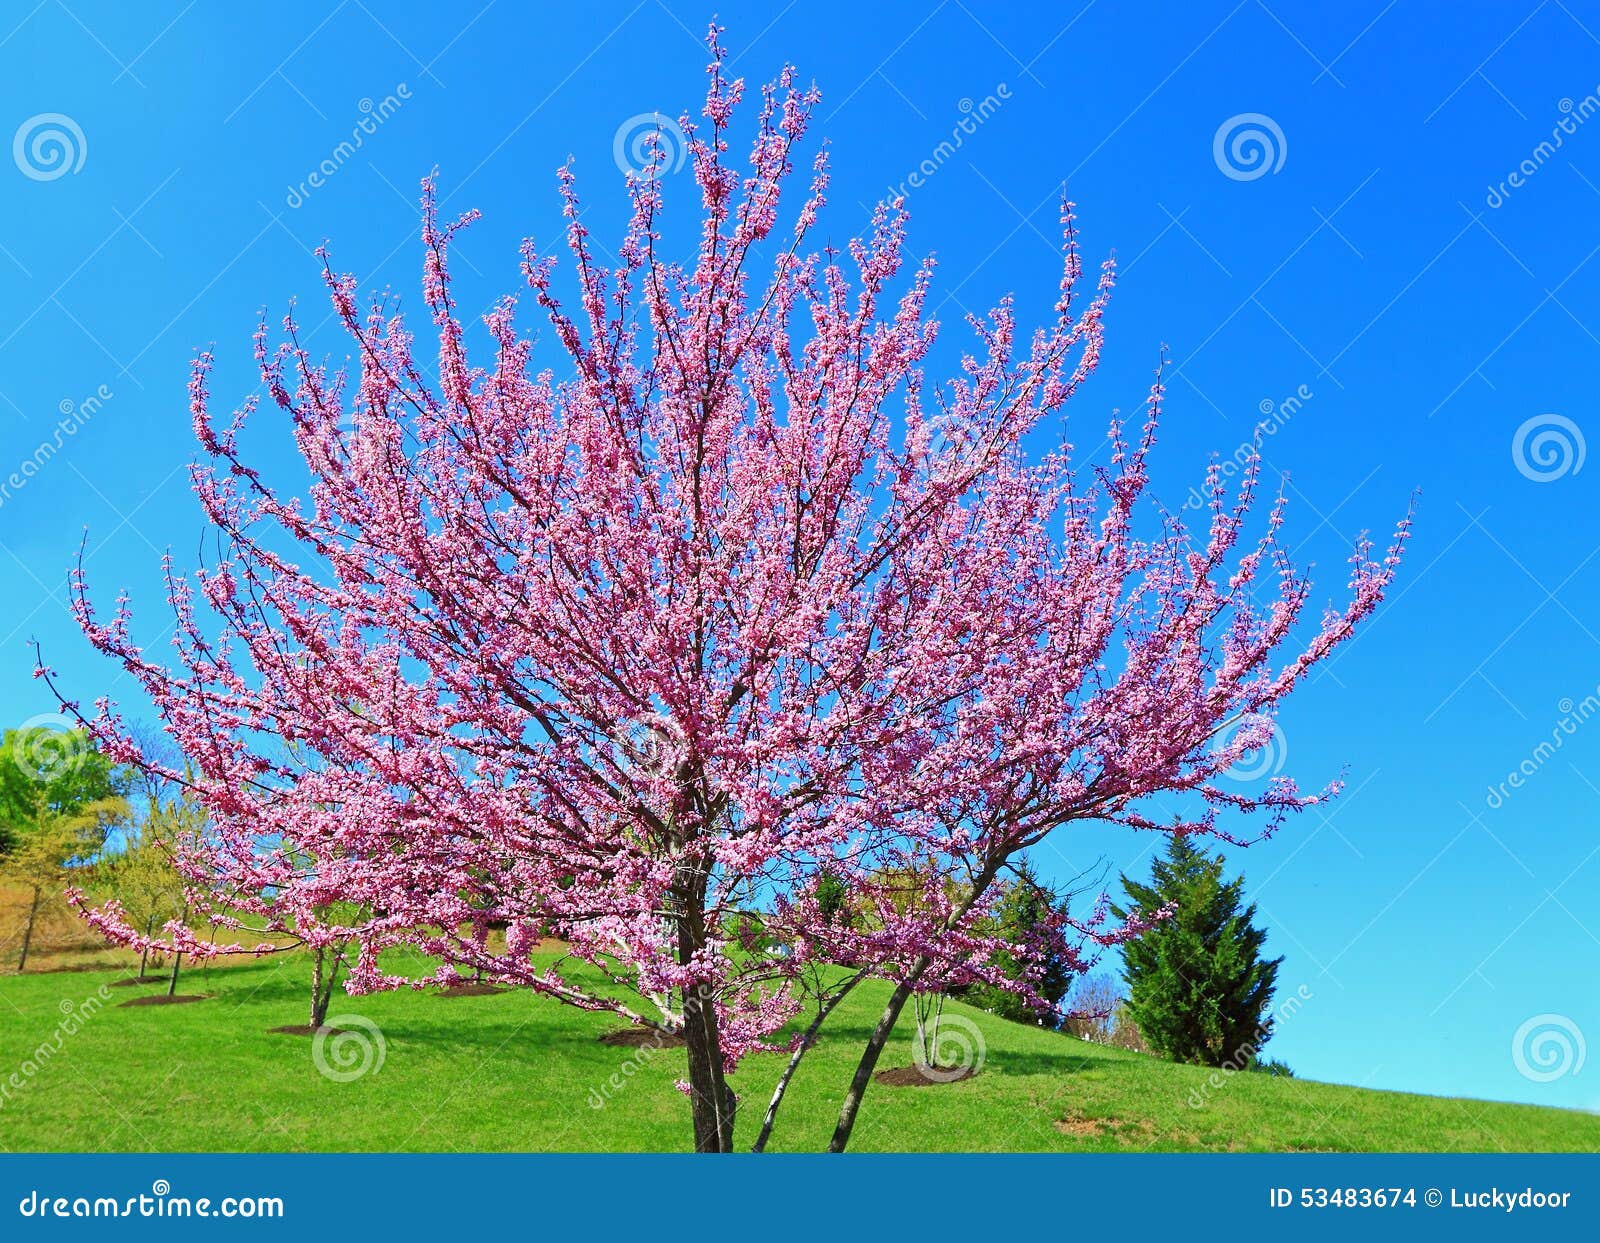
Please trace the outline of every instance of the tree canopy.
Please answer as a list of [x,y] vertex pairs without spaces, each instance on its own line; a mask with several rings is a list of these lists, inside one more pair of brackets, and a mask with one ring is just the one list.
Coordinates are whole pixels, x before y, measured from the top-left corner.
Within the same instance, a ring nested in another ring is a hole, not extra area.
[[[521,272],[556,359],[541,365],[508,297],[474,324],[457,303],[449,253],[468,216],[442,222],[432,179],[423,186],[423,300],[434,337],[426,351],[387,297],[361,302],[356,279],[324,263],[332,311],[351,342],[348,372],[314,358],[291,317],[279,343],[263,322],[256,344],[264,400],[285,414],[312,476],[309,497],[275,485],[245,459],[241,433],[255,402],[230,417],[215,408],[210,354],[196,361],[189,397],[204,461],[193,486],[220,539],[220,558],[168,590],[178,626],[170,665],[133,642],[127,601],[101,613],[77,572],[73,606],[90,641],[129,672],[191,762],[210,830],[185,867],[212,883],[225,927],[288,919],[312,943],[357,942],[350,987],[365,991],[413,983],[381,951],[405,943],[441,960],[441,983],[464,971],[683,1033],[697,1147],[731,1146],[733,1097],[725,1075],[800,1012],[799,982],[811,964],[846,962],[894,983],[894,1015],[912,993],[1007,977],[993,968],[995,882],[1018,854],[1055,831],[1092,820],[1154,830],[1151,795],[1180,791],[1199,811],[1178,828],[1225,834],[1219,814],[1259,810],[1267,824],[1332,795],[1281,779],[1247,797],[1214,781],[1269,730],[1276,705],[1373,610],[1393,576],[1405,525],[1386,554],[1364,539],[1352,550],[1347,601],[1315,618],[1311,585],[1278,541],[1283,503],[1246,539],[1261,468],[1254,459],[1234,492],[1215,461],[1206,476],[1210,509],[1191,530],[1175,514],[1136,530],[1164,391],[1158,377],[1140,419],[1111,419],[1104,461],[1075,452],[1056,421],[1099,360],[1114,264],[1086,278],[1071,203],[1060,208],[1061,263],[1040,328],[1026,330],[1009,297],[971,325],[971,350],[937,374],[932,262],[908,263],[904,202],[885,202],[843,248],[813,243],[830,178],[820,151],[793,210],[781,192],[798,165],[818,95],[788,68],[758,95],[745,164],[731,154],[744,83],[728,77],[715,30],[702,124],[683,118],[699,213],[687,262],[671,257],[662,152],[627,184],[632,211],[612,259],[591,240],[570,168],[558,174],[571,276],[563,286],[546,249],[527,242]],[[1118,943],[1144,926],[1100,913],[1055,927],[1063,952]],[[138,758],[115,706],[84,715],[111,755]],[[881,1042],[875,1033],[843,1106],[834,1145],[843,1147]],[[873,879],[907,871],[929,878],[921,902],[897,904]],[[841,878],[874,918],[842,922],[821,877]],[[93,916],[113,936],[141,935],[111,906]],[[567,942],[563,965],[531,952],[547,932]],[[760,938],[737,937],[752,904],[761,905]]]

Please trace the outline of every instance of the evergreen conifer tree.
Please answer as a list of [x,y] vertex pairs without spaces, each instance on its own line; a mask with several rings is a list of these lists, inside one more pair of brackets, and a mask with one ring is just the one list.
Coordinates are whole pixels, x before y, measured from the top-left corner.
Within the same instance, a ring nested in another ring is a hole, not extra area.
[[[1164,858],[1155,861],[1148,885],[1122,876],[1130,910],[1152,911],[1175,903],[1175,914],[1123,947],[1124,975],[1129,991],[1129,1011],[1150,1047],[1171,1060],[1204,1065],[1249,1065],[1271,1033],[1270,1006],[1280,960],[1261,957],[1266,934],[1254,924],[1256,905],[1242,905],[1243,875],[1224,882],[1222,857],[1206,854],[1181,835],[1173,835]],[[1123,909],[1112,907],[1119,919],[1127,916]]]

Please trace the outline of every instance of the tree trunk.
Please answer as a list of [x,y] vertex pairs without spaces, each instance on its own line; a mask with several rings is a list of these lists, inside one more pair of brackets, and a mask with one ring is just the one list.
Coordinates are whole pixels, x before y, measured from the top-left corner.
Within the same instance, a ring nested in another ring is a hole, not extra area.
[[840,1111],[835,1131],[827,1149],[832,1153],[842,1153],[848,1144],[858,1111],[882,1050],[891,1035],[906,1002],[912,996],[915,982],[927,968],[924,962],[914,973],[911,981],[897,986],[866,1045]]
[[778,1111],[788,1087],[806,1052],[812,1047],[825,1020],[849,992],[867,976],[862,972],[847,982],[823,1005],[797,1045],[776,1086],[765,1115],[761,1129],[752,1148],[753,1153],[763,1153],[772,1131]]
[[141,980],[145,978],[149,952],[148,940],[153,929],[154,917],[147,919],[146,934],[146,942],[142,947],[138,976]]
[[945,995],[941,992],[934,995],[929,1005],[926,1019],[919,1010],[919,1054],[924,1065],[932,1069],[938,1069],[938,1035]]
[[684,1006],[684,1035],[688,1057],[688,1076],[696,1152],[732,1152],[735,1104],[732,1089],[727,1085],[713,991],[709,985],[702,984],[686,990]]
[[[182,957],[181,951],[175,951],[167,992],[167,997],[175,996],[180,970]],[[182,917],[182,922],[187,923],[188,909],[186,905]]]
[[[709,983],[701,982],[685,988],[683,1006],[684,1028],[695,1152],[731,1153],[733,1142],[735,1098],[726,1082],[714,988]],[[691,965],[707,942],[704,907],[705,873],[692,872],[682,875],[674,888],[680,964]]]
[[311,990],[310,1026],[314,1031],[323,1027],[332,991],[326,993],[322,990],[325,947],[319,945],[314,951]]
[[334,950],[324,946],[317,949],[313,961],[310,1025],[314,1030],[326,1025],[327,1016],[340,969],[344,961],[345,947]]
[[32,899],[23,937],[18,967],[18,974],[22,973],[25,967],[31,944],[31,939],[35,926],[36,917],[41,897],[41,887],[36,884],[33,888]]

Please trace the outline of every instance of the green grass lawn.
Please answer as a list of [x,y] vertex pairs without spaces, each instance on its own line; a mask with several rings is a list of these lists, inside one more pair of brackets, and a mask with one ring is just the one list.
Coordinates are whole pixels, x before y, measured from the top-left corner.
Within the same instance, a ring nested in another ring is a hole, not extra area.
[[[337,994],[331,1016],[360,1015],[379,1026],[386,1050],[381,1069],[346,1083],[319,1074],[309,1037],[271,1034],[268,1028],[305,1022],[306,963],[292,956],[186,974],[179,992],[209,994],[203,1002],[174,1006],[122,1007],[117,1003],[162,989],[148,985],[108,988],[110,998],[32,1072],[23,1066],[42,1042],[53,1048],[64,1013],[125,973],[105,970],[63,971],[0,978],[0,1145],[9,1150],[358,1150],[563,1151],[678,1150],[688,1146],[687,1105],[673,1085],[685,1072],[682,1050],[634,1051],[597,1042],[617,1020],[575,1011],[521,992],[451,998],[412,992],[353,998]],[[1241,1073],[1208,1090],[1209,1071],[1100,1047],[953,1005],[948,1010],[977,1023],[986,1046],[982,1073],[964,1082],[902,1089],[873,1084],[855,1132],[854,1150],[1004,1151],[1220,1150],[1533,1151],[1600,1149],[1600,1117],[1576,1112],[1373,1091]],[[864,987],[839,1010],[790,1091],[772,1150],[818,1150],[825,1144],[843,1088],[884,992]],[[784,1059],[770,1055],[749,1059],[736,1074],[742,1147],[751,1142]],[[884,1068],[910,1063],[909,1018],[884,1054]]]

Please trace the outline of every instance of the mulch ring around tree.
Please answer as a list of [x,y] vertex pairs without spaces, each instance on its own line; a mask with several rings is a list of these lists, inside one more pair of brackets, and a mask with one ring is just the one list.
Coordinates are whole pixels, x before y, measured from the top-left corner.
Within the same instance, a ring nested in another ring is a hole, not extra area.
[[629,1027],[607,1031],[597,1038],[600,1043],[613,1047],[636,1048],[679,1048],[685,1046],[683,1036],[656,1028],[635,1025]]
[[500,994],[511,991],[504,987],[484,982],[469,981],[459,984],[445,986],[437,995],[445,997],[483,996]]
[[318,1026],[308,1024],[279,1026],[268,1030],[269,1034],[280,1034],[302,1036],[322,1035],[331,1036],[346,1034],[347,1029],[338,1028],[326,1025]]
[[209,998],[205,995],[172,995],[160,994],[132,998],[118,1004],[124,1007],[139,1006],[183,1004],[203,1001]]
[[876,1082],[892,1087],[927,1087],[957,1082],[972,1078],[979,1072],[973,1067],[932,1068],[922,1065],[912,1065],[877,1071],[874,1077]]

